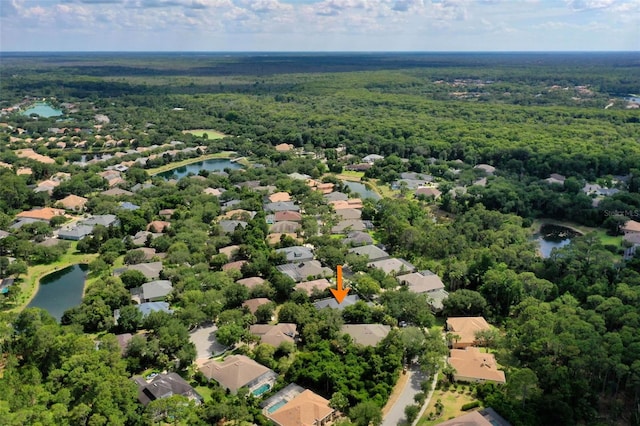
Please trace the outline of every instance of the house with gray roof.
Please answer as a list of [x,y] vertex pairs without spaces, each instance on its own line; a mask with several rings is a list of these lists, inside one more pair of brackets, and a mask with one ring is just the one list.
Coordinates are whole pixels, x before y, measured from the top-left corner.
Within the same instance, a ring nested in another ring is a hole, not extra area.
[[199,370],[207,379],[216,381],[222,387],[229,390],[233,394],[237,393],[238,389],[245,387],[255,396],[260,396],[271,388],[276,382],[278,375],[272,370],[258,363],[245,355],[231,355],[220,361],[211,359],[199,367]]
[[91,234],[93,230],[93,226],[79,224],[70,228],[63,228],[58,231],[58,238],[65,240],[78,241],[87,236]]
[[308,248],[303,246],[293,246],[275,250],[278,253],[284,253],[286,257],[287,262],[303,262],[309,260],[313,260],[314,258],[313,252]]
[[342,242],[345,245],[357,246],[371,244],[373,243],[373,239],[367,232],[359,231],[352,231],[347,234],[347,238],[343,239]]
[[361,219],[362,213],[361,209],[347,208],[345,209],[340,209],[335,212],[336,215],[339,219],[344,220],[357,220]]
[[265,212],[273,212],[273,213],[281,211],[300,211],[300,208],[293,202],[289,201],[287,202],[274,202],[265,204],[264,207]]
[[[328,298],[319,300],[313,303],[315,308],[319,310],[325,308],[330,308],[335,309],[342,310],[347,307],[355,304],[362,299],[356,294],[349,294],[343,299],[342,303],[338,303],[336,299],[333,297]],[[367,304],[372,305],[370,302]]]
[[269,231],[271,233],[295,233],[301,228],[301,224],[297,222],[289,221],[280,221],[282,222],[277,222],[270,226]]
[[367,229],[366,224],[362,220],[356,219],[351,219],[347,220],[343,220],[331,228],[331,234],[343,234],[347,232],[356,231],[363,231]]
[[315,260],[311,260],[309,261],[279,265],[276,267],[280,272],[285,274],[292,278],[296,282],[306,281],[310,277],[314,278],[319,277],[329,277],[333,275],[333,271],[327,267],[323,267],[319,261]]
[[132,290],[132,292],[136,292],[140,295],[141,301],[146,302],[150,302],[161,301],[165,300],[166,296],[170,294],[173,289],[171,281],[167,280],[158,280],[145,283],[139,288]]
[[387,325],[379,324],[344,324],[341,329],[341,334],[348,334],[352,339],[354,343],[365,346],[375,346],[379,343],[389,334],[391,327]]
[[116,215],[110,214],[103,215],[95,215],[90,217],[80,222],[84,225],[91,226],[101,225],[106,227],[113,226],[119,226],[119,221]]
[[114,276],[118,276],[128,270],[137,270],[141,272],[149,280],[154,280],[158,279],[163,268],[162,262],[157,262],[141,263],[139,264],[129,265],[125,267],[114,269],[113,273]]
[[324,199],[328,202],[335,201],[347,201],[348,199],[348,195],[344,193],[340,192],[331,192],[331,193],[324,195]]
[[193,401],[198,405],[204,400],[192,386],[176,373],[162,373],[157,375],[148,381],[141,377],[132,378],[138,387],[138,399],[141,404],[146,406],[152,401],[170,397],[174,395],[181,395]]
[[430,271],[426,270],[427,271],[416,272],[397,276],[396,278],[401,285],[406,285],[409,291],[416,293],[429,293],[438,290],[444,289],[444,285],[439,276]]
[[374,245],[366,245],[352,248],[348,250],[349,253],[353,253],[359,256],[368,256],[369,261],[373,261],[385,259],[391,257],[388,253],[380,248]]
[[415,266],[403,259],[395,258],[388,258],[367,263],[370,268],[376,268],[381,270],[388,274],[407,273],[413,272],[416,270]]
[[222,230],[225,234],[229,234],[234,232],[238,226],[245,228],[248,224],[247,222],[238,220],[220,220],[219,224]]
[[2,230],[0,230],[0,239],[6,238],[6,237],[10,235],[10,233],[6,231]]

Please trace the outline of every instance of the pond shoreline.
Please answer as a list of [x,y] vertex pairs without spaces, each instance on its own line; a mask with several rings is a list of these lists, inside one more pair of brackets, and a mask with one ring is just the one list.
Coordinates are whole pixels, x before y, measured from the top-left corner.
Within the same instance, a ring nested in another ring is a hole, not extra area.
[[235,155],[238,154],[234,151],[225,151],[220,153],[208,154],[183,160],[178,162],[170,163],[164,165],[159,167],[146,170],[149,176],[155,176],[160,174],[165,173],[180,167],[187,166],[194,163],[217,159],[224,160],[224,159],[233,160]]

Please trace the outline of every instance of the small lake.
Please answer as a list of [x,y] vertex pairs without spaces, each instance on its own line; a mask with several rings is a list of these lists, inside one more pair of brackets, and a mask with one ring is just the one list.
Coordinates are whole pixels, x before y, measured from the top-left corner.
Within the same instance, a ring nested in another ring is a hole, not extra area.
[[376,193],[376,192],[369,188],[364,184],[359,182],[349,181],[343,181],[345,186],[349,187],[352,193],[356,193],[360,195],[360,198],[369,198],[377,200],[381,199],[380,195]]
[[64,114],[61,110],[55,109],[49,105],[45,103],[36,103],[28,109],[22,112],[22,115],[30,116],[32,114],[36,114],[44,118],[60,116]]
[[84,285],[86,278],[88,267],[86,264],[76,264],[47,275],[40,280],[40,286],[36,295],[32,300],[27,307],[38,307],[46,310],[59,322],[62,316],[65,311],[80,304],[82,300]]
[[209,160],[201,161],[184,166],[178,167],[157,175],[165,179],[179,179],[190,174],[197,175],[202,170],[213,172],[216,171],[222,171],[225,169],[239,169],[243,166],[228,159],[211,159]]
[[538,243],[541,256],[544,258],[550,257],[551,253],[554,248],[561,248],[571,243],[571,239],[581,234],[562,226],[547,224],[543,224],[540,229],[539,233],[534,235],[534,239]]
[[629,97],[625,98],[625,100],[636,103],[640,103],[640,96],[637,96],[629,95]]

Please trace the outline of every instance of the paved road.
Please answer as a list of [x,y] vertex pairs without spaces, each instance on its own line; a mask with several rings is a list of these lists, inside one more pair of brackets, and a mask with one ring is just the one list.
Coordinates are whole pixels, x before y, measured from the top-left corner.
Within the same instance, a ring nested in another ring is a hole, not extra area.
[[381,426],[388,426],[407,425],[407,423],[404,411],[406,406],[413,404],[415,404],[414,397],[417,393],[421,392],[420,383],[426,379],[426,376],[420,371],[418,366],[414,366],[406,372],[410,375],[408,381],[399,397],[385,418],[384,418]]

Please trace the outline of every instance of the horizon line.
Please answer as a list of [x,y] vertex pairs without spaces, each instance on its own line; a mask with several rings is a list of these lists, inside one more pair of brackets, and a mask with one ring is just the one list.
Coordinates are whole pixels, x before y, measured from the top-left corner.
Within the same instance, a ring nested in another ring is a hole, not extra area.
[[301,50],[186,50],[182,51],[170,50],[0,50],[0,54],[10,53],[14,54],[19,53],[120,53],[185,53],[248,54],[262,54],[275,53],[298,54],[325,54],[329,53],[352,54],[380,54],[427,53],[435,54],[444,53],[492,53],[496,54],[501,53],[640,53],[640,50],[311,50],[307,51]]

